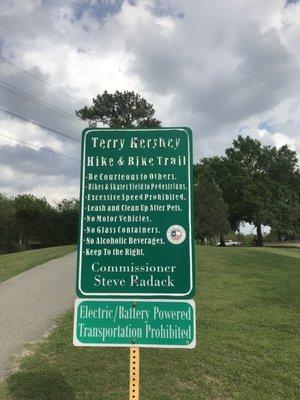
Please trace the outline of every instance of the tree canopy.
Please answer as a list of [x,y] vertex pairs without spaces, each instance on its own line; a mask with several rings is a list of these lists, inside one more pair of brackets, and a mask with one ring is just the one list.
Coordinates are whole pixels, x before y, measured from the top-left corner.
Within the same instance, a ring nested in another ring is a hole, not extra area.
[[79,207],[79,203],[77,199],[65,199],[57,203],[55,207],[49,204],[45,198],[38,198],[31,194],[22,194],[15,197],[9,197],[0,193],[0,223],[1,227],[0,236],[0,252],[8,252],[31,247],[33,244],[42,247],[76,243],[77,239],[77,226]]
[[211,239],[217,237],[223,238],[224,234],[228,232],[230,228],[228,220],[228,207],[224,202],[221,189],[216,185],[209,170],[202,168],[199,164],[194,167],[194,187],[195,209],[195,237],[197,242],[204,243],[205,239]]
[[88,120],[91,126],[97,126],[98,122],[110,127],[118,128],[155,128],[160,126],[160,121],[154,118],[155,111],[153,105],[147,102],[144,98],[132,91],[128,91],[111,93],[105,91],[100,95],[98,94],[93,100],[93,105],[90,107],[85,107],[76,111],[76,115],[84,120]]
[[253,223],[257,229],[257,237],[258,245],[262,245],[261,224],[268,225],[277,231],[279,237],[282,231],[290,229],[296,231],[300,224],[300,177],[297,157],[295,152],[284,146],[278,149],[271,146],[262,145],[260,141],[247,137],[238,136],[231,147],[225,150],[225,156],[208,158],[201,160],[200,167],[210,171],[216,184],[221,188],[224,201],[228,205],[229,219],[232,229],[236,230],[241,222]]

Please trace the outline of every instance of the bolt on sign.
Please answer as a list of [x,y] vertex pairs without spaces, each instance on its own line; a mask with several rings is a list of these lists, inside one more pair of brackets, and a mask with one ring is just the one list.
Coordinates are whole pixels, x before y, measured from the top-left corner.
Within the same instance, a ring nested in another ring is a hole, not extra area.
[[83,131],[82,148],[81,198],[80,226],[77,277],[77,293],[79,297],[168,298],[191,298],[194,294],[194,243],[192,179],[192,134],[189,128],[130,129],[88,128]]
[[193,300],[139,300],[77,299],[75,303],[73,342],[75,346],[114,346],[129,347],[136,346],[140,347],[191,348],[195,347],[196,328],[195,321],[195,305]]

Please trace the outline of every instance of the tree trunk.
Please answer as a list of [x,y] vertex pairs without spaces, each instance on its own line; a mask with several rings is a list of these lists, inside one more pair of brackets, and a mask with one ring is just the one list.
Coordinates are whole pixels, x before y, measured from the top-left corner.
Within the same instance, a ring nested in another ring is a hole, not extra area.
[[237,240],[239,246],[241,244],[241,240],[240,229],[238,226],[237,231]]
[[257,232],[257,246],[261,247],[262,245],[263,247],[262,233],[261,224],[260,222],[256,224]]
[[281,232],[278,228],[277,232],[277,236],[279,243],[281,240]]
[[224,235],[222,232],[220,235],[220,245],[221,247],[225,247],[225,244]]

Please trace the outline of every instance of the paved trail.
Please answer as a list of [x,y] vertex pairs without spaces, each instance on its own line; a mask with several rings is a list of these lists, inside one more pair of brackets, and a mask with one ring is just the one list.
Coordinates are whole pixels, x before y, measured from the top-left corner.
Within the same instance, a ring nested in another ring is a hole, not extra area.
[[76,253],[72,253],[63,257],[48,262],[23,273],[0,284],[0,379],[4,377],[12,368],[11,357],[21,351],[24,344],[30,341],[38,339],[52,327],[55,319],[66,311],[72,308],[75,295],[75,277]]

